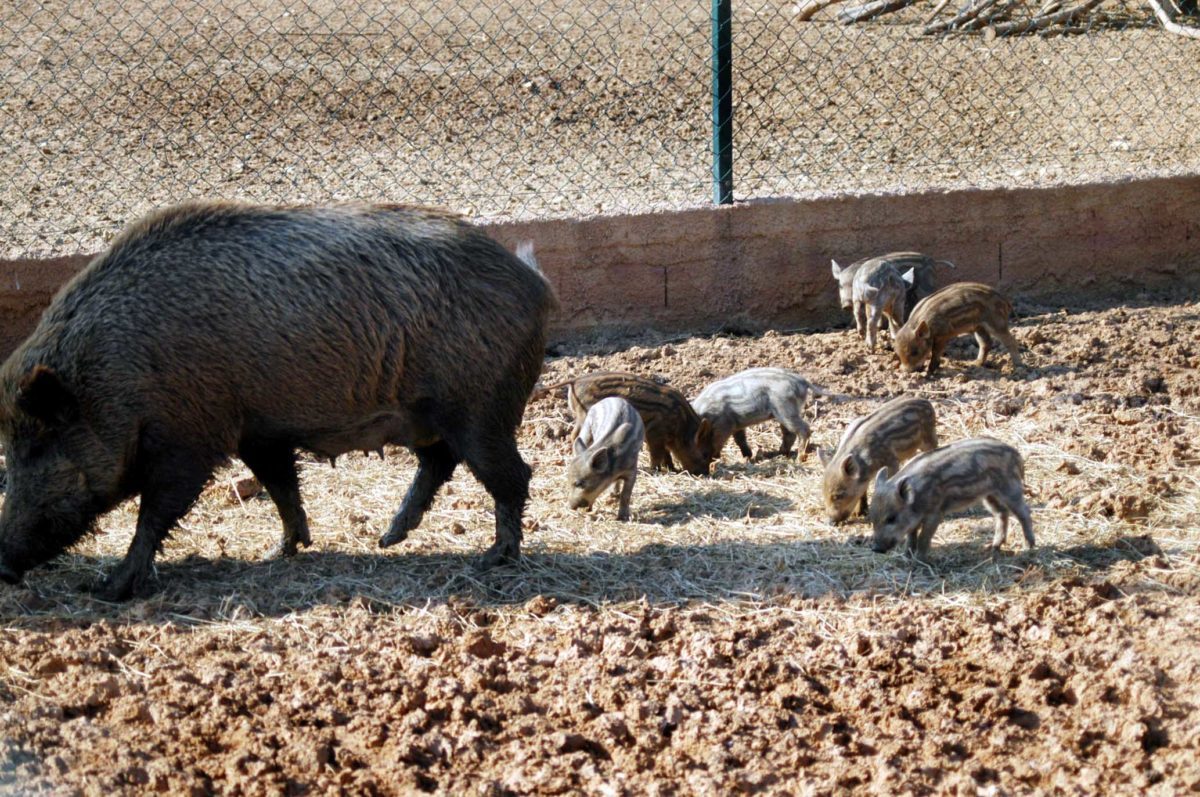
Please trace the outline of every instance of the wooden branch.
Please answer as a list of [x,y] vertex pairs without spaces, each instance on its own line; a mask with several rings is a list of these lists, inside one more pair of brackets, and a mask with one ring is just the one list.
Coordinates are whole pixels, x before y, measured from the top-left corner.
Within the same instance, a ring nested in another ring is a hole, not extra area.
[[925,35],[942,32],[961,27],[966,23],[976,18],[980,14],[995,5],[999,0],[972,0],[953,17],[947,20],[926,25],[923,29]]
[[1043,30],[1048,27],[1058,24],[1068,22],[1098,6],[1103,0],[1087,0],[1085,2],[1052,14],[1038,16],[1031,19],[1002,23],[992,27],[999,36],[1010,35]]
[[1166,31],[1190,38],[1200,39],[1200,29],[1182,25],[1176,22],[1166,11],[1159,0],[1146,0],[1149,4]]
[[950,0],[938,0],[937,4],[925,21],[927,25],[932,22],[945,7],[949,4]]
[[844,24],[849,24],[869,19],[896,11],[913,4],[917,0],[875,0],[866,4],[845,9],[837,14],[837,19]]
[[838,4],[846,0],[800,0],[793,8],[793,12],[797,20],[802,21],[808,21],[817,13],[827,7]]
[[1003,18],[1011,12],[1013,8],[1021,4],[1023,0],[1008,0],[1002,4],[993,8],[985,13],[981,14],[963,26],[967,29],[976,30],[986,27]]

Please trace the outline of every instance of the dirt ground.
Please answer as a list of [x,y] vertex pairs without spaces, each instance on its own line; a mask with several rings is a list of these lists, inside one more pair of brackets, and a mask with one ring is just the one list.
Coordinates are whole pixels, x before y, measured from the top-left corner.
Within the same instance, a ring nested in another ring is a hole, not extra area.
[[[124,224],[154,208],[195,196],[298,202],[353,198],[428,203],[489,219],[606,214],[708,204],[711,192],[710,18],[708,4],[670,0],[614,5],[565,0],[508,0],[492,3],[237,0],[141,0],[137,1],[3,3],[0,18],[0,258],[96,251]],[[1200,108],[1191,89],[1200,79],[1194,42],[1162,32],[1142,3],[1106,0],[1081,35],[1042,37],[924,36],[918,31],[932,0],[895,17],[852,27],[835,23],[832,9],[801,23],[783,0],[735,2],[735,185],[738,199],[979,186],[1030,186],[1200,170]]]
[[[731,444],[709,478],[641,471],[630,524],[619,523],[607,498],[589,515],[567,509],[564,470],[570,421],[561,395],[531,403],[519,443],[535,469],[523,562],[486,573],[472,567],[492,537],[491,503],[468,474],[456,475],[410,540],[384,552],[375,547],[416,468],[407,452],[303,464],[302,478],[315,544],[291,561],[259,562],[280,531],[268,498],[230,495],[234,466],[222,472],[160,555],[157,593],[124,605],[101,604],[82,590],[122,556],[133,532],[133,503],[105,516],[96,535],[0,598],[0,793],[444,794],[1177,794],[1200,788],[1200,302],[1180,296],[1155,303],[1106,308],[1019,306],[1014,332],[1024,346],[1027,366],[1014,371],[1003,353],[978,369],[965,339],[936,380],[898,373],[891,353],[870,354],[849,330],[697,338],[596,340],[554,350],[546,380],[608,367],[662,377],[692,396],[711,379],[759,364],[792,367],[839,395],[810,406],[815,445],[834,445],[848,422],[895,394],[923,395],[935,402],[942,441],[988,433],[1022,451],[1039,547],[1027,553],[1014,535],[998,560],[984,555],[991,519],[977,511],[950,518],[938,531],[929,565],[870,551],[864,522],[835,529],[822,519],[817,457],[745,462]],[[755,449],[776,445],[778,430],[763,425],[750,436]]]

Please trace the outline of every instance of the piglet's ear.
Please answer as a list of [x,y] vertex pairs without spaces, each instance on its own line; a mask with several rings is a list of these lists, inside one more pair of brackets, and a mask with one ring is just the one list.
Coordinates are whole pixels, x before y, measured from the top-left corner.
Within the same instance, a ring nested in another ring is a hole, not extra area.
[[606,472],[611,468],[612,458],[612,450],[607,446],[595,450],[592,455],[590,463],[591,469],[598,472]]
[[78,404],[76,398],[54,370],[44,365],[39,364],[33,367],[20,381],[16,398],[16,405],[21,411],[50,425],[61,425],[73,419],[78,414]]
[[888,468],[884,467],[877,473],[874,486],[877,493],[885,486],[888,480],[889,476]]
[[906,503],[911,507],[915,502],[916,496],[911,484],[907,478],[900,480],[897,486],[897,490],[899,494]]

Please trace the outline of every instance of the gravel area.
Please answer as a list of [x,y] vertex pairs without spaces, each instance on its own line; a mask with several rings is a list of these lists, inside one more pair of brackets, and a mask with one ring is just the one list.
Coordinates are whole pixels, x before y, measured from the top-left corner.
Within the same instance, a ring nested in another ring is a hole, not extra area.
[[[152,207],[198,195],[295,202],[342,198],[387,199],[445,206],[488,219],[601,214],[702,205],[710,201],[709,26],[707,5],[658,1],[629,5],[556,0],[463,5],[315,0],[305,3],[151,0],[79,4],[47,0],[0,8],[0,257],[97,250],[121,226]],[[840,26],[827,10],[810,22],[798,22],[785,2],[735,4],[736,191],[738,198],[1047,184],[1195,171],[1200,167],[1200,108],[1191,89],[1200,77],[1196,43],[1154,28],[1145,10],[1109,1],[1084,35],[986,40],[985,36],[923,37],[917,27],[928,6],[870,24]]]

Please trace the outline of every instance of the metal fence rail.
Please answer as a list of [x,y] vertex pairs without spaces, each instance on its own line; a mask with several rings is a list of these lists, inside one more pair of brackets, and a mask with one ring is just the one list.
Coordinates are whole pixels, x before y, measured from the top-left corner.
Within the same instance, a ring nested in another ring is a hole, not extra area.
[[[218,196],[285,202],[362,198],[442,205],[487,218],[591,214],[701,205],[713,200],[712,18],[707,4],[670,0],[618,4],[560,0],[500,0],[490,3],[370,0],[109,0],[90,4],[19,0],[0,9],[0,257],[96,249],[120,226],[150,208],[187,197]],[[893,14],[852,24],[838,23],[836,6],[803,21],[789,2],[732,0],[732,185],[736,199],[814,193],[1027,184],[1197,170],[1200,165],[1200,41],[1166,33],[1149,11],[1107,0],[1054,35],[997,36],[985,29],[942,35],[922,33],[934,2],[923,0]]]

